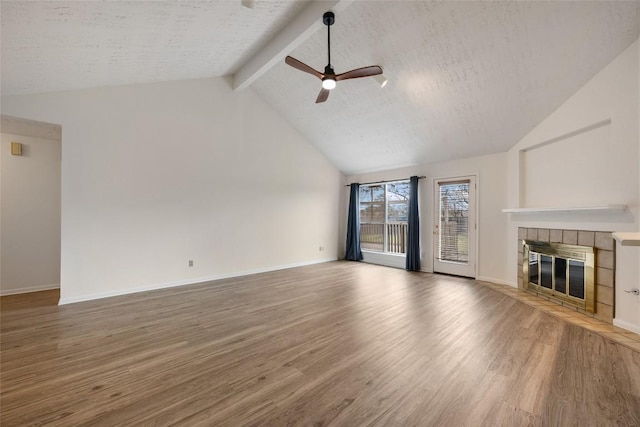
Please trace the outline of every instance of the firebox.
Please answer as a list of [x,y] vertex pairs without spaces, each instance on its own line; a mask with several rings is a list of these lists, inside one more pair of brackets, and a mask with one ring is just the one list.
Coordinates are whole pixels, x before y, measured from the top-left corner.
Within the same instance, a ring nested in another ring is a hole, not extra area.
[[594,247],[544,242],[528,240],[523,240],[523,261],[522,265],[523,273],[523,288],[561,301],[591,313],[595,313],[595,261],[596,251]]

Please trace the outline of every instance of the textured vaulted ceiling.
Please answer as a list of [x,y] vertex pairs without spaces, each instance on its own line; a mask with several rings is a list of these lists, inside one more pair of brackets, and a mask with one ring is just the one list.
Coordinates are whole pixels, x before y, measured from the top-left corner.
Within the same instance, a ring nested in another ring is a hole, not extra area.
[[[284,64],[281,59],[251,86],[345,173],[363,172],[505,151],[554,110],[638,37],[640,30],[639,1],[573,2],[507,2],[343,1],[332,30],[332,61],[337,73],[372,64],[381,65],[390,83],[382,90],[372,78],[340,82],[325,104],[314,104],[320,86],[319,81]],[[207,2],[2,2],[2,93],[29,93],[144,82],[228,75],[235,72],[281,30],[290,24],[308,4],[303,2],[257,0],[255,9],[241,8],[239,0]],[[320,70],[326,65],[326,28],[322,26],[288,54]]]
[[[338,16],[332,30],[332,61],[337,73],[372,64],[380,64],[390,83],[382,90],[372,78],[340,82],[325,104],[314,104],[320,86],[313,77],[279,63],[253,87],[329,157],[344,172],[353,173],[506,151],[639,36],[638,2],[410,2],[368,1],[354,3]],[[326,64],[326,31],[321,30],[290,54],[319,70]]]
[[115,85],[223,76],[231,74],[307,5],[308,1],[275,0],[256,1],[254,10],[242,7],[240,0],[187,1],[11,1],[4,0],[0,3],[1,19],[2,94],[32,93]]

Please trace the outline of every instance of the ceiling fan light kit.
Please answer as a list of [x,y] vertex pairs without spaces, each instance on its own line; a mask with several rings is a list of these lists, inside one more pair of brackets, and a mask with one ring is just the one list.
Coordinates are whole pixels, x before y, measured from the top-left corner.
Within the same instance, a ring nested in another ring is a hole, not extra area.
[[[323,18],[323,22],[327,27],[328,53],[328,63],[325,67],[324,74],[290,56],[285,57],[285,63],[299,70],[315,76],[321,80],[322,84],[322,88],[316,100],[316,104],[324,102],[328,99],[329,91],[335,88],[338,81],[364,77],[377,76],[382,75],[382,68],[377,65],[364,67],[356,69],[340,74],[336,74],[331,64],[330,28],[335,22],[335,16],[333,12],[329,11],[324,13]],[[382,76],[384,80],[382,83],[378,81],[382,88],[386,83],[386,78]]]
[[322,80],[322,86],[324,89],[331,90],[335,88],[337,84],[335,80],[329,77],[327,77]]

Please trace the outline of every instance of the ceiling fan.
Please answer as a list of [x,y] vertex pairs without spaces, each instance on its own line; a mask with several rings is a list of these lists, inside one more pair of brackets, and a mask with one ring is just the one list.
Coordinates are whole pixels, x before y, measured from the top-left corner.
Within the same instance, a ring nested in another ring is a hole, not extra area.
[[323,23],[327,26],[328,38],[328,64],[325,66],[324,73],[318,71],[298,60],[290,56],[286,57],[285,62],[289,65],[299,70],[310,74],[318,78],[322,81],[322,88],[316,100],[316,103],[321,103],[327,100],[331,89],[335,88],[338,81],[357,78],[379,75],[383,73],[382,68],[376,65],[364,67],[345,72],[346,73],[336,74],[331,64],[330,52],[330,26],[334,24],[335,20],[335,16],[333,12],[329,11],[324,13],[323,18]]

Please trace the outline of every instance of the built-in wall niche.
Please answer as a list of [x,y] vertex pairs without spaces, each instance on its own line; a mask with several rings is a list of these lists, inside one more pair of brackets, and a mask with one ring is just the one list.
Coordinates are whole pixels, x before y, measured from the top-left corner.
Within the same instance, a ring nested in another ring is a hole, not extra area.
[[612,122],[609,118],[528,147],[520,151],[519,174],[519,208],[601,206],[626,203],[625,183],[628,187],[628,174],[616,166],[624,154],[611,149]]

